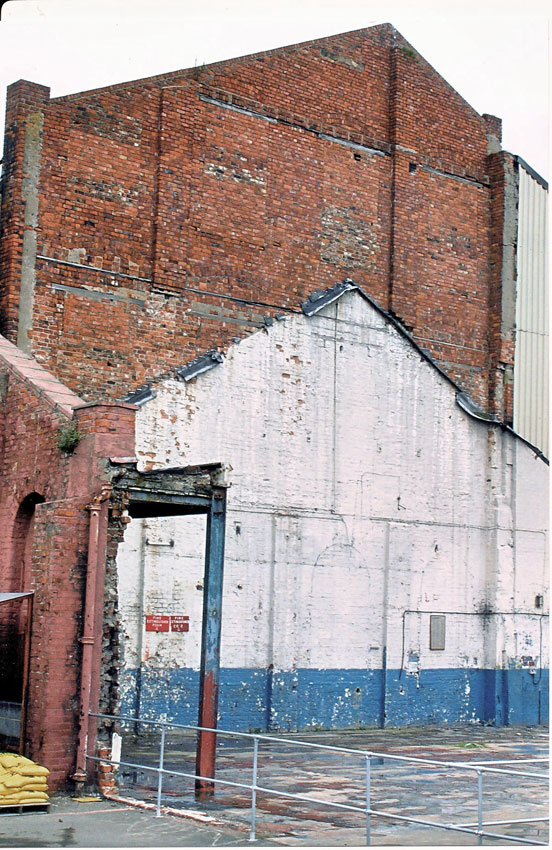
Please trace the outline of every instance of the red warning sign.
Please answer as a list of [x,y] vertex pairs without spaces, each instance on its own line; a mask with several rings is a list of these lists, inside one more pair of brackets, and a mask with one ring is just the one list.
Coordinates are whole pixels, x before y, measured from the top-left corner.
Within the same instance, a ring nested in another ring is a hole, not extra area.
[[178,615],[174,615],[170,617],[171,632],[189,632],[189,616]]
[[170,619],[168,615],[146,615],[146,631],[155,632],[168,632],[169,630]]

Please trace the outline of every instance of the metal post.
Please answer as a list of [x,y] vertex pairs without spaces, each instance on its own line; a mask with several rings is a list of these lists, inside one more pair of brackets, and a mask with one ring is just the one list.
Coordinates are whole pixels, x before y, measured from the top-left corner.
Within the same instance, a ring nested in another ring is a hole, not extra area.
[[481,771],[477,771],[478,791],[478,829],[479,833],[478,838],[478,845],[483,845],[483,836],[481,835],[483,823],[483,807],[482,790],[483,776]]
[[371,756],[366,753],[366,845],[371,846],[371,816],[370,812],[371,808]]
[[158,781],[156,817],[161,817],[161,804],[162,786],[163,776],[164,758],[165,742],[166,728],[163,724],[161,731],[160,754],[159,762]]
[[[198,725],[214,731],[199,731],[196,758],[196,776],[214,778],[215,774],[216,734],[220,661],[220,649],[225,523],[225,490],[220,490],[213,494],[207,521],[206,553],[204,587],[200,680],[199,715]],[[204,779],[196,779],[196,797],[199,799],[212,796],[214,792],[214,783]]]
[[258,739],[256,736],[254,739],[253,768],[252,786],[251,809],[251,824],[249,841],[255,841],[255,830],[256,808],[256,793],[257,785],[258,763]]
[[[27,607],[27,615],[25,625],[24,650],[23,667],[23,677],[21,702],[19,752],[22,756],[25,752],[27,701],[28,685],[30,661],[30,644],[32,627],[33,607],[33,594],[31,593],[26,597]],[[90,718],[86,718],[88,724]],[[20,604],[23,606],[24,602]]]

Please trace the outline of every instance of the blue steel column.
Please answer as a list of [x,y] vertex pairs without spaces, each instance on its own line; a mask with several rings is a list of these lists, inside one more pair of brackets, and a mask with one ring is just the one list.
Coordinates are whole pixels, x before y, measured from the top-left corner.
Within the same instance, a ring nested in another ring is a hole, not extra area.
[[[226,509],[225,490],[213,493],[207,521],[206,553],[204,585],[200,681],[198,726],[215,730],[217,725],[221,624],[224,555],[225,519]],[[196,759],[196,774],[207,779],[196,779],[196,796],[212,796],[215,785],[207,780],[215,776],[216,732],[199,731],[198,740]]]

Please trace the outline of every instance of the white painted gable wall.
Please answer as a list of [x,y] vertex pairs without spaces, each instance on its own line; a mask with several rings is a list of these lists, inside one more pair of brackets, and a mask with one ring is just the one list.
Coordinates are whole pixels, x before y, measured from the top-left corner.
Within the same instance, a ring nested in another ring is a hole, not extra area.
[[[313,318],[295,314],[231,347],[223,364],[187,383],[169,379],[155,386],[156,397],[137,412],[137,453],[140,469],[218,462],[227,463],[229,482],[221,666],[289,671],[297,668],[382,669],[385,646],[389,669],[424,670],[514,666],[524,654],[541,660],[546,651],[534,596],[543,593],[546,581],[547,466],[524,444],[511,435],[472,419],[456,405],[454,388],[358,292],[351,292]],[[119,555],[120,605],[124,627],[126,663],[198,667],[199,655],[204,519],[188,517],[131,523]],[[145,613],[189,613],[189,635],[146,634],[141,625]],[[429,613],[448,612],[446,650],[429,650]],[[174,546],[143,542],[156,531],[174,540]],[[486,607],[503,614],[483,618],[474,614]],[[140,561],[144,596],[137,580]]]

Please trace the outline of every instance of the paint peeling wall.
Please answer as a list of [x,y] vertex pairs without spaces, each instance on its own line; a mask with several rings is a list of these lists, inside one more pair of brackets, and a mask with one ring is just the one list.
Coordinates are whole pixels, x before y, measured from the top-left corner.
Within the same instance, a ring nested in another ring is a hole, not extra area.
[[[547,466],[516,438],[468,417],[455,403],[455,389],[355,291],[313,317],[294,316],[231,347],[223,364],[188,383],[170,380],[156,386],[156,398],[144,405],[137,415],[137,454],[144,469],[220,461],[230,465],[221,659],[221,723],[234,728],[295,728],[455,721],[540,722],[546,714],[547,610],[546,579]],[[125,705],[143,711],[195,723],[201,618],[204,531],[196,516],[131,522],[119,554],[119,600],[124,627]],[[159,613],[189,615],[189,633],[146,633],[145,615]],[[445,615],[445,649],[430,649],[430,617]]]

